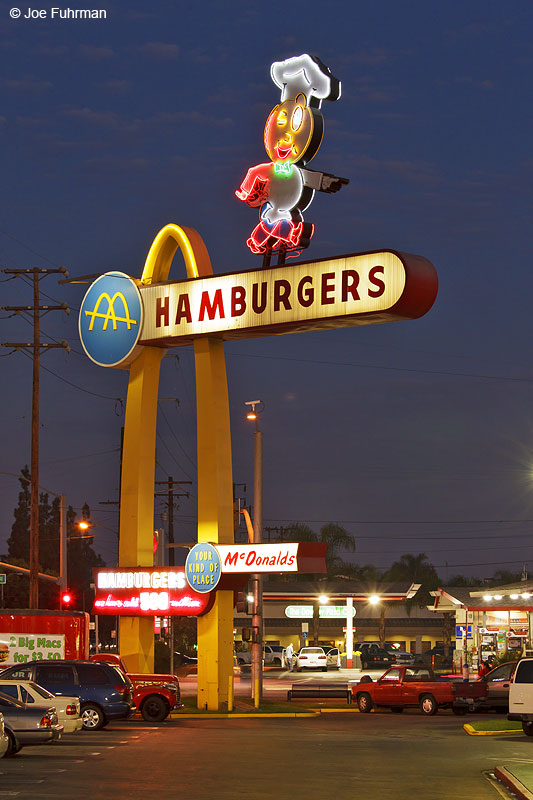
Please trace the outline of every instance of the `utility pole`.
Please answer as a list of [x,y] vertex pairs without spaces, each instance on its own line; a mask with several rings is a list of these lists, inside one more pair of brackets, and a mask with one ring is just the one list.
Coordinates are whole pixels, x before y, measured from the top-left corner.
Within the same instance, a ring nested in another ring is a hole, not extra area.
[[156,492],[155,495],[167,494],[168,516],[168,534],[169,556],[169,566],[173,567],[175,565],[174,544],[174,498],[185,497],[189,498],[189,492],[179,493],[175,493],[174,486],[185,484],[191,485],[193,481],[174,481],[172,476],[168,476],[167,481],[156,481],[156,485],[167,485],[167,491]]
[[60,310],[69,313],[69,309],[66,303],[55,306],[39,305],[39,281],[48,275],[60,273],[69,276],[64,266],[56,269],[3,269],[3,273],[17,277],[31,277],[33,285],[33,306],[5,306],[0,309],[28,315],[33,322],[33,342],[4,342],[0,345],[17,350],[23,350],[31,353],[33,360],[32,404],[31,447],[30,517],[30,560],[29,609],[37,609],[39,605],[38,592],[39,558],[39,400],[39,372],[41,351],[55,348],[70,349],[65,339],[58,343],[44,343],[40,341],[40,318],[50,311]]

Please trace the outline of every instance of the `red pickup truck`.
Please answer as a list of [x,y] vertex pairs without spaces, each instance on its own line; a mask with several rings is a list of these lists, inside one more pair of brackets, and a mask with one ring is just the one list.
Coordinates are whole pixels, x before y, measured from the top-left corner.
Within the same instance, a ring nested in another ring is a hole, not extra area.
[[183,707],[180,701],[180,686],[177,676],[170,674],[133,674],[128,672],[119,654],[99,653],[90,656],[90,660],[110,663],[125,673],[133,685],[133,692],[134,702],[145,720],[151,722],[159,722],[165,719],[173,708]]
[[419,707],[423,714],[430,715],[436,714],[439,708],[452,708],[453,713],[460,714],[466,713],[470,704],[484,696],[487,692],[486,684],[478,682],[470,683],[437,678],[428,667],[391,667],[375,682],[368,676],[363,676],[358,684],[352,687],[352,702],[356,702],[361,713],[369,713],[373,708],[388,707],[394,712],[401,713],[405,707]]

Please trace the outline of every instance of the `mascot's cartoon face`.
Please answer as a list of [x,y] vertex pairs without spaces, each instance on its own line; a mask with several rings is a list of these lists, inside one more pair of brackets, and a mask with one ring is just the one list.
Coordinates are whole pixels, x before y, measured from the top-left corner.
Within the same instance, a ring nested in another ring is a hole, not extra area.
[[303,161],[305,155],[305,161],[309,161],[316,153],[321,142],[323,129],[322,125],[316,125],[316,116],[308,106],[304,95],[300,94],[295,98],[286,100],[276,106],[270,114],[266,122],[264,139],[265,149],[272,161],[290,164]]

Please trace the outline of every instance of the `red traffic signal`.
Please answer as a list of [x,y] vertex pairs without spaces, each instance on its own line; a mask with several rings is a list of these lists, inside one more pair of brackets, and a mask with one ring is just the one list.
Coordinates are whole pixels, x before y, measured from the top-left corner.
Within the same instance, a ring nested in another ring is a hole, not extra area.
[[71,604],[73,600],[73,596],[70,592],[66,592],[61,595],[61,603],[62,607],[67,607]]

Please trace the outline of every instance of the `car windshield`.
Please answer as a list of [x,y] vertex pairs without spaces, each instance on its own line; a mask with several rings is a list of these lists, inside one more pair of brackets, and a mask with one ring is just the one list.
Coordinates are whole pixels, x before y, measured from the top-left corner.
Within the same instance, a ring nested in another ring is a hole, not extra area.
[[53,694],[41,686],[31,681],[28,685],[41,697],[46,699],[55,698]]

